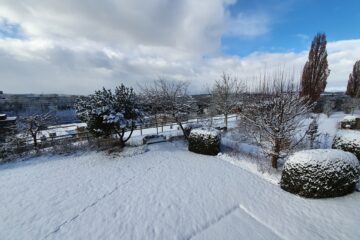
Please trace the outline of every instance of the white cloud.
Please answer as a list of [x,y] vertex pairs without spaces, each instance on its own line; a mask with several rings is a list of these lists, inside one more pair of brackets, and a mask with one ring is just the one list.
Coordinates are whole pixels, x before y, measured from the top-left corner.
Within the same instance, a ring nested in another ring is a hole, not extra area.
[[302,40],[308,40],[310,37],[308,35],[299,33],[300,34],[296,34],[296,37],[300,38]]
[[[228,34],[244,37],[254,37],[268,32],[271,19],[264,13],[251,15],[240,12],[235,19],[229,17],[226,8],[234,0],[192,1],[152,0],[146,1],[134,0],[130,1],[96,0],[79,1],[65,0],[50,0],[46,1],[36,0],[20,1],[2,0],[0,15],[13,24],[19,24],[26,37],[22,39],[6,38],[0,39],[0,90],[19,93],[30,92],[42,93],[50,92],[63,93],[88,94],[103,86],[111,88],[122,82],[135,87],[139,84],[161,77],[190,81],[193,92],[205,91],[205,86],[209,86],[224,70],[240,77],[249,77],[268,69],[283,67],[295,68],[299,72],[306,60],[307,53],[255,53],[243,58],[235,56],[224,56],[219,51],[221,35]],[[352,65],[360,54],[360,40],[329,42],[329,65],[332,70],[329,80],[329,89],[345,88],[348,75],[352,69]]]
[[269,32],[270,30],[271,20],[269,16],[267,14],[263,13],[257,13],[253,14],[245,13],[239,13],[236,18],[228,20],[228,29],[227,34],[233,36],[244,37],[251,38],[263,35]]

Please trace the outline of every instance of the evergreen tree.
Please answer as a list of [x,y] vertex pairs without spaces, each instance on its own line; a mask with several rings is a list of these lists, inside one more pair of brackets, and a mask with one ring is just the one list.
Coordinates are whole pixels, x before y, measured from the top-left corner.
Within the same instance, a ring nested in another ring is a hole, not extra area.
[[[142,123],[142,114],[139,110],[137,104],[137,98],[135,93],[132,88],[125,87],[123,84],[116,88],[114,93],[110,90],[104,88],[95,92],[94,94],[78,99],[75,106],[78,115],[81,120],[87,123],[87,127],[92,134],[98,137],[103,136],[107,137],[115,134],[119,137],[121,145],[124,145],[130,138],[135,128]],[[129,134],[125,137],[126,131]]]

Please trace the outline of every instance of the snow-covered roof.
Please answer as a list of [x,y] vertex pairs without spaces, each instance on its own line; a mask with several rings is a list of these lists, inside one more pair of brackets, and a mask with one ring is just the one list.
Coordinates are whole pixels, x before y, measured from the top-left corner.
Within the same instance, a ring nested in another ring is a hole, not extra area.
[[357,158],[354,154],[340,150],[334,149],[314,149],[312,150],[305,150],[294,153],[285,163],[285,167],[311,166],[327,166],[327,168],[332,167],[330,168],[336,169],[341,168],[345,165],[350,165],[355,167],[359,167],[359,162]]

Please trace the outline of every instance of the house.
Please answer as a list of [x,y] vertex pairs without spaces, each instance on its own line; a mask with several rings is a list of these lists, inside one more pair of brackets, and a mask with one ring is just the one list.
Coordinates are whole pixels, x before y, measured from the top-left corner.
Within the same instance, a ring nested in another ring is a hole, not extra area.
[[[0,143],[2,143],[6,141],[6,137],[16,132],[16,122],[17,118],[15,117],[10,117],[5,114],[1,114],[0,112]],[[0,100],[2,99],[6,99],[3,97],[3,93],[1,90],[0,93]]]

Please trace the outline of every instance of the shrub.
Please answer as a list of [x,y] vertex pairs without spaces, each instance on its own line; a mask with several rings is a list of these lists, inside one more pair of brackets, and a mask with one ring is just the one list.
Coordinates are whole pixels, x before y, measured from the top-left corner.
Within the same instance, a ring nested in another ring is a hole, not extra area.
[[197,153],[209,155],[217,155],[220,151],[220,145],[221,137],[219,131],[216,130],[212,128],[200,128],[198,129],[193,129],[190,134],[189,139],[189,143],[188,147],[189,151],[191,151]]
[[341,196],[353,192],[359,179],[360,169],[359,163],[355,156],[351,153],[340,150],[328,149],[318,149],[316,150],[306,150],[298,152],[292,155],[285,164],[280,183],[282,189],[289,192],[308,198],[320,198]]
[[4,147],[2,146],[0,146],[0,162],[7,157],[6,151]]
[[342,130],[338,131],[334,139],[333,143],[332,148],[336,149],[340,149],[355,154],[358,159],[360,160],[360,132],[355,130]]
[[340,123],[342,129],[358,129],[357,123],[359,118],[358,116],[354,116],[348,115],[347,117],[346,115]]
[[198,123],[188,123],[184,128],[184,130],[187,136],[190,136],[190,134],[193,129],[202,128],[203,126],[202,124]]

